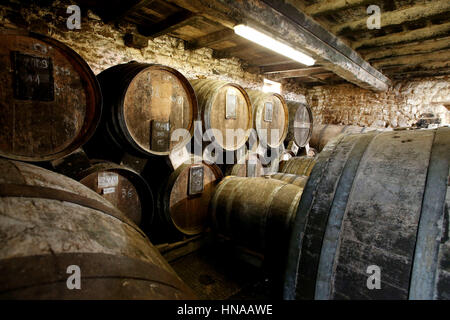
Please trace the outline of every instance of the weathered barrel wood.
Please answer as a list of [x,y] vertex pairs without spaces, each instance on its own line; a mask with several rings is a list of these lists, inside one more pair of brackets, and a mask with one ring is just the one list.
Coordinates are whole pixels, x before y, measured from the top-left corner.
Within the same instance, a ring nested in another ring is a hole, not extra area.
[[321,124],[316,124],[313,129],[310,141],[310,146],[316,149],[320,152],[325,146],[328,142],[336,137],[341,134],[364,133],[374,131],[381,131],[385,130],[381,128],[369,127],[363,127],[348,125],[333,125],[329,124],[325,125]]
[[238,162],[244,162],[242,163],[231,164],[225,166],[224,175],[227,176],[252,177],[259,177],[263,175],[264,171],[260,158],[257,154],[249,154],[242,159]]
[[[450,295],[449,277],[450,271],[450,240],[448,234],[448,187],[450,148],[450,127],[433,130],[407,131],[359,134],[340,136],[328,144],[319,156],[303,193],[297,214],[290,245],[286,276],[284,298],[291,299],[448,299]],[[381,289],[371,290],[366,286],[369,275],[366,270],[372,265],[378,266],[381,271]]]
[[266,266],[270,274],[275,280],[275,284],[279,281],[278,277],[283,269],[286,258],[290,230],[302,193],[302,188],[279,180],[267,178],[254,178],[234,177],[230,176],[225,178],[217,187],[210,204],[213,226],[217,232],[231,239],[238,244],[260,253],[264,254]]
[[[182,282],[140,229],[120,211],[102,197],[83,185],[69,178],[28,164],[0,159],[0,236],[2,243],[0,250],[0,298],[5,299],[183,299],[191,297],[191,291]],[[81,290],[69,290],[66,283],[69,276],[67,268],[73,265],[80,266]]]
[[306,185],[308,178],[308,176],[301,176],[293,174],[283,173],[277,173],[270,176],[271,179],[274,179],[289,183],[297,186],[302,188],[303,189]]
[[286,161],[280,161],[280,167],[279,171],[282,173],[286,173],[303,176],[309,176],[315,164],[315,158],[311,157],[301,156],[303,157],[293,157]]
[[[229,151],[233,151],[238,149],[246,143],[253,125],[252,120],[252,109],[250,100],[245,90],[239,85],[218,80],[199,79],[190,81],[194,89],[198,99],[204,133],[211,129],[215,129],[220,133],[222,137],[216,137],[212,131],[208,135],[209,139],[214,139],[222,149]],[[227,138],[227,129],[240,135]]]
[[72,152],[81,146],[92,136],[100,119],[102,104],[101,91],[95,76],[87,64],[78,54],[62,43],[42,35],[33,33],[14,31],[1,31],[0,36],[0,59],[2,67],[0,71],[0,105],[1,109],[0,120],[0,156],[12,159],[27,161],[46,161],[56,159]]
[[[162,234],[162,240],[169,241],[175,239],[181,235],[195,235],[204,231],[209,224],[209,214],[208,207],[213,191],[223,176],[221,171],[215,164],[197,163],[183,164],[174,171],[168,177],[158,181],[159,188],[155,192],[156,204],[158,219],[155,224],[159,234]],[[148,180],[151,179],[151,170],[145,173]]]
[[109,162],[99,161],[91,161],[91,167],[78,174],[77,180],[97,193],[110,202],[136,224],[146,231],[148,230],[152,222],[154,209],[153,196],[150,188],[144,179],[138,173],[131,169],[126,167]]
[[271,148],[277,148],[282,144],[286,137],[288,132],[289,118],[289,112],[285,100],[280,94],[272,93],[268,93],[252,90],[247,90],[248,94],[252,103],[253,123],[254,128],[261,142]]
[[[197,101],[193,89],[185,77],[174,69],[167,66],[133,62],[112,67],[100,73],[97,77],[104,93],[104,110],[100,126],[92,140],[86,147],[87,153],[93,158],[104,158],[105,154],[112,155],[106,158],[114,158],[122,151],[146,157],[153,156],[167,156],[173,150],[183,147],[190,141],[194,128],[194,122],[198,117]],[[185,130],[178,139],[172,142],[172,133],[179,128]]]
[[298,147],[302,148],[308,144],[312,134],[313,130],[313,116],[310,107],[306,104],[294,101],[287,100],[286,102],[289,114],[289,122],[288,131],[285,140],[286,143],[289,143],[290,141],[294,141]]

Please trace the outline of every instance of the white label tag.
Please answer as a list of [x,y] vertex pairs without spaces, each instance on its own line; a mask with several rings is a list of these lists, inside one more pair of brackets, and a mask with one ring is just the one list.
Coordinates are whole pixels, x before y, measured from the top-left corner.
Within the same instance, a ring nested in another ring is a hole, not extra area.
[[116,192],[115,191],[115,187],[108,187],[110,188],[105,188],[102,190],[102,194],[104,195],[112,193]]
[[114,187],[118,185],[118,174],[110,172],[102,172],[98,173],[98,188],[101,188]]

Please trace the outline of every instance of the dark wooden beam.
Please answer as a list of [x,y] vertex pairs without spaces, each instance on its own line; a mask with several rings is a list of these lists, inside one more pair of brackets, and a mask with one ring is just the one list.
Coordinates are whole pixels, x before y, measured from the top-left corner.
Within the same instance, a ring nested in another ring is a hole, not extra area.
[[280,79],[291,78],[306,77],[317,74],[322,73],[329,73],[329,72],[321,67],[311,67],[307,68],[300,69],[293,71],[283,72],[271,73],[270,76],[271,79]]
[[327,69],[332,71],[345,79],[362,87],[375,90],[387,90],[390,83],[389,79],[367,63],[353,50],[335,36],[295,7],[281,0],[256,0],[246,1],[224,0],[169,0],[169,1],[192,11],[206,16],[231,28],[239,23],[244,23],[268,34],[272,37],[310,55],[317,60]]
[[373,0],[335,0],[331,1],[323,0],[316,3],[305,8],[305,12],[309,15],[314,16],[326,14],[334,13],[341,10],[369,4],[373,2]]
[[213,55],[214,58],[219,59],[230,58],[238,56],[238,57],[244,53],[249,50],[254,50],[252,49],[256,46],[254,44],[250,43],[244,43],[246,44],[241,44],[221,50],[214,50]]
[[267,74],[273,73],[284,72],[294,71],[306,68],[302,64],[294,62],[290,62],[288,63],[278,64],[270,66],[266,66],[260,67],[260,73]]
[[435,52],[429,53],[413,54],[395,57],[384,58],[380,59],[373,60],[372,64],[378,68],[382,68],[387,66],[406,65],[418,65],[426,63],[441,62],[446,62],[450,64],[450,50],[440,50]]
[[103,18],[106,22],[119,20],[133,12],[154,2],[154,0],[129,0],[127,1],[120,1],[119,5],[115,6],[106,6],[106,8],[101,8],[105,13],[103,14]]
[[209,34],[208,34],[191,42],[187,43],[187,49],[193,50],[205,47],[209,47],[214,45],[231,39],[236,36],[234,32],[234,30],[228,28]]
[[138,31],[143,35],[149,37],[155,38],[172,32],[175,30],[187,25],[191,24],[194,19],[198,18],[197,15],[187,10],[182,10],[170,16],[166,19],[156,24],[149,26],[138,26]]

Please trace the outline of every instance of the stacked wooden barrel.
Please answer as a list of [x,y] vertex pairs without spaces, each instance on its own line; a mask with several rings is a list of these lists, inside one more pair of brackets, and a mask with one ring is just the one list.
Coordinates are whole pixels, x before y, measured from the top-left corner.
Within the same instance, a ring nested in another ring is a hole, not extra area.
[[[218,80],[199,79],[190,81],[194,89],[198,99],[202,122],[203,130],[210,141],[215,141],[220,148],[227,151],[233,151],[243,147],[249,136],[252,126],[252,109],[250,100],[246,91],[239,85]],[[226,136],[234,132],[237,136]],[[202,140],[196,142],[203,144]]]
[[312,134],[313,130],[313,118],[311,109],[308,105],[300,102],[292,101],[286,101],[289,114],[289,121],[288,132],[285,141],[286,145],[292,141],[300,148],[304,147],[308,144]]
[[72,152],[85,143],[93,134],[100,118],[102,103],[100,88],[94,75],[87,64],[79,55],[62,43],[48,37],[28,32],[10,31],[1,31],[0,36],[0,59],[2,67],[0,71],[0,81],[1,85],[0,98],[1,111],[0,120],[0,156],[12,159],[27,161],[44,161],[56,159]]
[[143,157],[168,156],[171,151],[185,146],[191,139],[194,129],[194,122],[198,117],[197,101],[194,91],[185,77],[175,69],[165,66],[153,64],[131,62],[109,68],[98,75],[99,82],[104,93],[104,110],[101,123],[94,137],[86,146],[86,151],[91,157],[119,161],[123,151]]
[[[449,299],[450,241],[448,234],[448,210],[450,203],[448,182],[450,151],[450,128],[443,127],[436,130],[374,132],[341,136],[327,145],[318,157],[302,196],[293,226],[287,263],[284,298],[291,299]],[[373,289],[378,281],[377,289]]]
[[[76,181],[63,176],[29,164],[0,159],[0,231],[3,241],[0,251],[0,297],[4,299],[185,299],[194,297],[191,292],[153,246],[139,228],[120,211],[99,195]],[[80,277],[79,290],[70,290],[71,286],[77,286],[77,280],[70,280],[70,276],[78,271]]]
[[301,156],[303,157],[293,157],[286,161],[280,161],[280,167],[279,171],[282,173],[286,173],[291,174],[303,176],[309,176],[315,164],[315,158],[311,157]]

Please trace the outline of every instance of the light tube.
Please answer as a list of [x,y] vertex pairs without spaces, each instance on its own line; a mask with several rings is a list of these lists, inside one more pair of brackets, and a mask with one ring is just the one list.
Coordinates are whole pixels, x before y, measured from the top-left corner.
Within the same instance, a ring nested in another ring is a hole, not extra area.
[[307,66],[311,66],[315,64],[315,60],[311,57],[281,42],[276,40],[265,34],[260,32],[257,30],[242,24],[234,26],[234,31],[236,34],[262,46],[275,52]]

